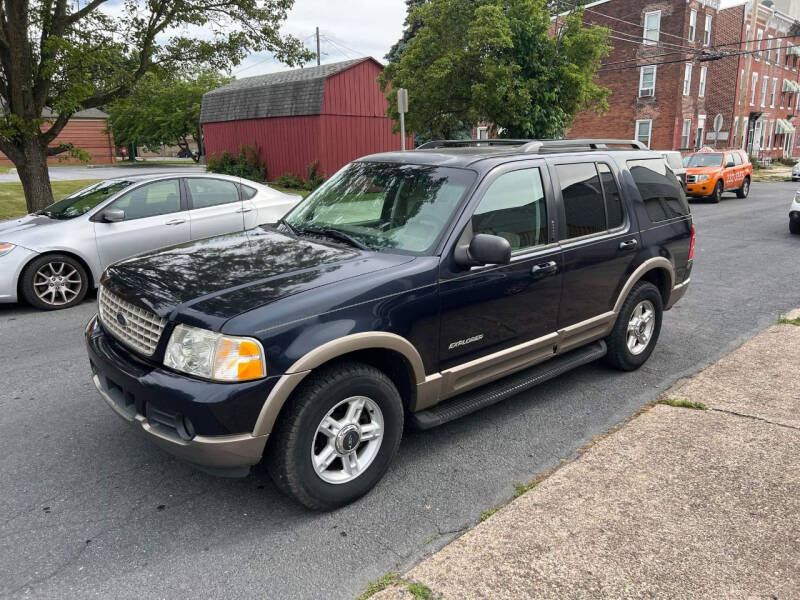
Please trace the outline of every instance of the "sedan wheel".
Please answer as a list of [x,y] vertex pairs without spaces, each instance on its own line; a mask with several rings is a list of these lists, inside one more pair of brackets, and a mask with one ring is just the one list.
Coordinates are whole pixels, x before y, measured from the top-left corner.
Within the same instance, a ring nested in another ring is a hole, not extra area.
[[85,269],[74,259],[68,256],[55,254],[43,256],[33,261],[23,272],[21,290],[24,297],[32,306],[47,310],[54,310],[70,307],[80,302],[85,296],[88,286],[88,279]]

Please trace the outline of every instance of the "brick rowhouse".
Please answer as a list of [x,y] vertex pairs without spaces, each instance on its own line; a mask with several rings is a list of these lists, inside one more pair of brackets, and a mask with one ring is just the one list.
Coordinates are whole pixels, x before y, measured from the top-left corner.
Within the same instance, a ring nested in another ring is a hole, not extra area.
[[[586,5],[584,21],[609,27],[613,49],[597,74],[597,82],[610,89],[609,111],[601,116],[587,110],[577,116],[566,137],[607,137],[640,139],[655,149],[678,149],[686,151],[706,145],[721,147],[744,147],[752,154],[764,158],[800,154],[792,123],[799,96],[797,61],[800,49],[786,50],[789,44],[800,46],[800,37],[785,37],[800,30],[794,19],[772,7],[745,3],[720,10],[718,0],[668,0],[657,2],[630,0],[602,0]],[[759,80],[754,107],[749,104],[753,73],[757,73]],[[769,78],[765,106],[761,107],[763,70]],[[715,115],[722,115],[722,129],[714,132]],[[758,27],[749,26],[755,7],[758,13]],[[761,48],[762,56],[740,54]],[[701,60],[702,53],[716,60]],[[758,30],[762,30],[760,43],[756,41]],[[775,88],[775,107],[772,103],[773,84]],[[771,49],[768,62],[766,58],[768,44]]]

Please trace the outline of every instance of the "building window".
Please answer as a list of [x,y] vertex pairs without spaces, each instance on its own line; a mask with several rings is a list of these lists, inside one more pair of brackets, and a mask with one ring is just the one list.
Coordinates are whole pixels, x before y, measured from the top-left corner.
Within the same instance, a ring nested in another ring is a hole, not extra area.
[[683,95],[687,97],[690,93],[692,72],[692,64],[688,62],[685,66],[684,80],[683,85]]
[[642,67],[640,70],[639,97],[653,97],[655,93],[656,73],[657,67],[654,65]]
[[767,94],[769,79],[768,77],[764,77],[762,81],[761,98],[761,107],[766,107]]
[[488,136],[488,126],[480,126],[476,128],[477,139],[482,140],[489,139]]
[[746,49],[751,51],[752,47],[752,42],[750,38],[751,27],[749,23],[746,27],[745,39]]
[[780,64],[781,60],[781,43],[779,40],[776,44],[775,49],[775,62],[776,64]]
[[699,83],[698,97],[704,97],[706,87],[707,67],[701,67]]
[[757,93],[758,73],[752,73],[752,83],[750,103],[751,106],[755,105],[756,93]]
[[690,42],[694,42],[696,33],[697,14],[697,10],[691,10],[690,14],[688,39]]
[[754,56],[756,60],[760,60],[762,55],[761,55],[763,35],[764,34],[763,30],[758,29],[756,39],[756,46]]
[[777,87],[778,80],[777,78],[773,78],[773,83],[771,91],[770,100],[770,107],[773,108],[775,107],[775,103]]
[[708,14],[706,16],[705,22],[704,37],[703,42],[704,46],[710,45],[711,37],[712,15]]
[[699,148],[703,145],[704,133],[705,115],[698,115],[698,126],[696,134],[696,142],[695,147]]
[[742,134],[741,147],[744,151],[748,137],[748,133],[749,117],[743,117],[742,124]]
[[651,140],[652,120],[636,120],[636,139],[645,144],[649,149]]
[[684,119],[683,122],[681,140],[681,148],[684,149],[689,148],[690,142],[691,131],[692,119]]
[[734,147],[738,146],[738,137],[739,129],[738,131],[739,118],[737,115],[734,119],[732,131],[731,136],[732,141],[733,139],[733,145]]
[[766,62],[770,62],[772,53],[772,44],[773,40],[772,37],[768,37],[766,43],[766,47],[765,60]]
[[656,44],[660,38],[660,24],[661,10],[658,11],[646,12],[644,16],[644,43],[650,45]]

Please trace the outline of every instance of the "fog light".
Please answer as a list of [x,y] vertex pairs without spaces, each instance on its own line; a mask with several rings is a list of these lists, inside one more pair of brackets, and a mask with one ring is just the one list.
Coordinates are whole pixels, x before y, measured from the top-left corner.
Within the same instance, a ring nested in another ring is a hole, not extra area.
[[180,421],[180,425],[177,429],[180,436],[184,440],[188,441],[194,438],[196,434],[196,432],[192,422],[187,416],[182,416]]

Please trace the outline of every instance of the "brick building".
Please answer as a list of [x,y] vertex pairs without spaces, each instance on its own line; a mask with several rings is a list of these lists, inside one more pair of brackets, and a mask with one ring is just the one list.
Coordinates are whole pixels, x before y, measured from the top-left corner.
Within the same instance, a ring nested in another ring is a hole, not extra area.
[[[649,144],[652,148],[689,150],[705,145],[724,147],[745,147],[750,153],[763,158],[800,154],[792,123],[800,94],[797,66],[800,39],[797,21],[774,6],[746,2],[720,9],[719,0],[601,0],[587,5],[583,21],[605,26],[611,30],[612,52],[598,72],[598,83],[611,89],[609,113],[599,116],[588,111],[578,115],[566,137],[634,137]],[[722,115],[722,127],[718,133],[713,129],[716,115]],[[756,79],[755,97],[751,98]]]

